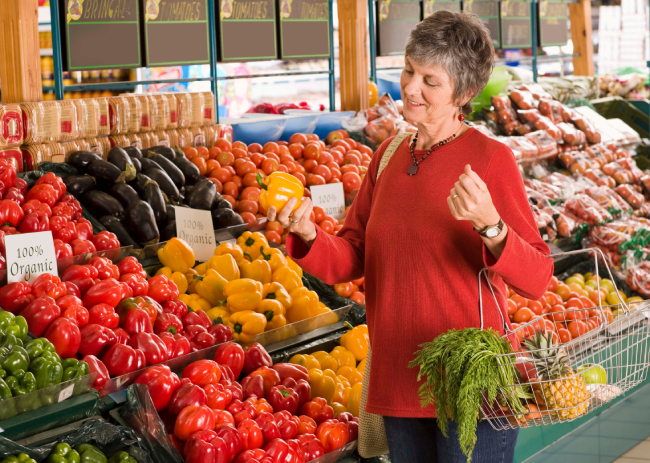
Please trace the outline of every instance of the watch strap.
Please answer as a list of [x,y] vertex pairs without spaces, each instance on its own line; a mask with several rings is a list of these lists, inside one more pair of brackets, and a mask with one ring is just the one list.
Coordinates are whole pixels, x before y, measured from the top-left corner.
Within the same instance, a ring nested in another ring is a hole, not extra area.
[[472,229],[475,231],[480,235],[484,237],[487,237],[487,230],[488,230],[495,227],[499,229],[499,232],[503,230],[504,226],[504,222],[501,218],[498,223],[495,225],[488,226],[481,230],[474,228]]

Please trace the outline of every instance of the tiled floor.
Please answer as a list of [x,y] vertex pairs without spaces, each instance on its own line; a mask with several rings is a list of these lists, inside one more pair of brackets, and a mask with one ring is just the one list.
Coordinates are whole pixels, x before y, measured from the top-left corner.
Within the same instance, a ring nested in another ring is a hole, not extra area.
[[622,456],[614,461],[614,463],[633,463],[650,462],[650,437],[644,441],[640,443]]

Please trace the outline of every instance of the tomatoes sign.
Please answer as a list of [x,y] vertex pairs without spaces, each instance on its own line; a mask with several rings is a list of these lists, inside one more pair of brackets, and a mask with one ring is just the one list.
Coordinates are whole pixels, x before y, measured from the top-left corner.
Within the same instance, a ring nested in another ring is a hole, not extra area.
[[345,197],[342,183],[331,183],[333,184],[319,185],[314,185],[310,187],[312,199],[314,206],[320,206],[325,210],[326,214],[338,220],[345,218]]

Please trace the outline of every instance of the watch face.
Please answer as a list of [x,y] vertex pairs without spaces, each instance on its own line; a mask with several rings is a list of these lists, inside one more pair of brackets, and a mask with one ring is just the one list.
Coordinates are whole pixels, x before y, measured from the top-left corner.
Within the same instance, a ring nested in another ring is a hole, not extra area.
[[499,228],[497,227],[490,227],[486,232],[486,236],[489,238],[494,238],[498,236],[499,232]]

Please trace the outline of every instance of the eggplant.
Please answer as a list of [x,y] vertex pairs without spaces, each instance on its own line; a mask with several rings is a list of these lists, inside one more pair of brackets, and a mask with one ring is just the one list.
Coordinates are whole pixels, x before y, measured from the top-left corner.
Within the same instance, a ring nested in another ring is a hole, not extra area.
[[150,159],[146,158],[143,158],[139,160],[142,168],[141,171],[144,171],[153,168],[161,170],[163,170],[161,166],[155,162]]
[[166,146],[160,145],[152,147],[147,150],[147,156],[152,157],[154,153],[160,154],[169,160],[174,161],[178,156],[175,150]]
[[168,175],[177,187],[185,186],[185,178],[182,172],[174,163],[164,156],[156,152],[148,151],[148,157],[161,166],[162,168]]
[[216,185],[211,181],[207,179],[196,184],[189,194],[185,197],[185,204],[194,209],[211,210],[217,191]]
[[133,248],[138,249],[141,247],[133,238],[126,229],[122,223],[119,219],[113,216],[106,215],[100,218],[99,221],[108,231],[114,233],[120,241],[121,246],[133,246]]
[[167,241],[176,236],[176,223],[175,219],[170,221],[166,222],[164,226],[160,230],[160,241]]
[[131,160],[134,166],[136,173],[136,174],[141,172],[142,170],[142,166],[139,158],[131,158]]
[[232,209],[232,207],[231,203],[222,197],[221,198],[217,200],[213,203],[212,210],[219,209]]
[[125,173],[112,163],[101,159],[91,162],[88,166],[88,174],[99,180],[103,180],[110,183],[125,183]]
[[156,181],[161,189],[170,200],[178,202],[180,199],[180,194],[176,186],[172,180],[165,171],[156,169],[146,169],[143,173],[152,180]]
[[128,207],[129,204],[140,199],[138,194],[132,186],[122,183],[117,183],[113,185],[110,191],[110,195],[117,199],[121,203],[123,207]]
[[143,157],[142,151],[137,147],[135,146],[128,146],[124,148],[124,150],[127,154],[127,155],[133,159],[142,159]]
[[125,150],[124,150],[118,146],[112,148],[109,152],[107,157],[107,161],[119,168],[124,174],[126,182],[130,181],[134,179],[136,174],[136,170],[131,159]]
[[136,175],[136,179],[132,182],[130,184],[136,191],[140,196],[144,196],[144,188],[145,184],[149,181],[151,181],[151,178],[141,173]]
[[67,161],[70,164],[77,168],[80,172],[84,173],[87,171],[89,164],[93,162],[99,160],[103,160],[100,156],[95,153],[87,151],[77,151],[72,153],[71,153]]
[[146,201],[139,200],[129,205],[126,210],[125,215],[125,222],[127,226],[133,233],[138,242],[144,245],[144,246],[157,243],[160,237],[153,211],[150,205]]
[[94,178],[88,175],[71,175],[66,177],[63,181],[66,186],[67,192],[71,194],[76,197],[81,197],[89,191],[95,188],[96,182]]
[[172,162],[178,167],[185,177],[186,182],[189,184],[194,184],[198,182],[200,177],[200,172],[198,167],[190,161],[183,155],[178,157]]
[[90,213],[96,216],[104,216],[106,215],[119,216],[124,213],[124,209],[118,200],[104,192],[96,190],[92,190],[85,195],[82,200],[83,204],[86,206]]
[[167,215],[166,204],[162,193],[158,185],[155,181],[151,180],[144,185],[144,200],[150,205],[153,210],[156,222],[159,223],[165,220]]
[[244,224],[245,223],[241,216],[233,211],[232,209],[216,209],[211,211],[211,214],[215,230],[232,226]]

